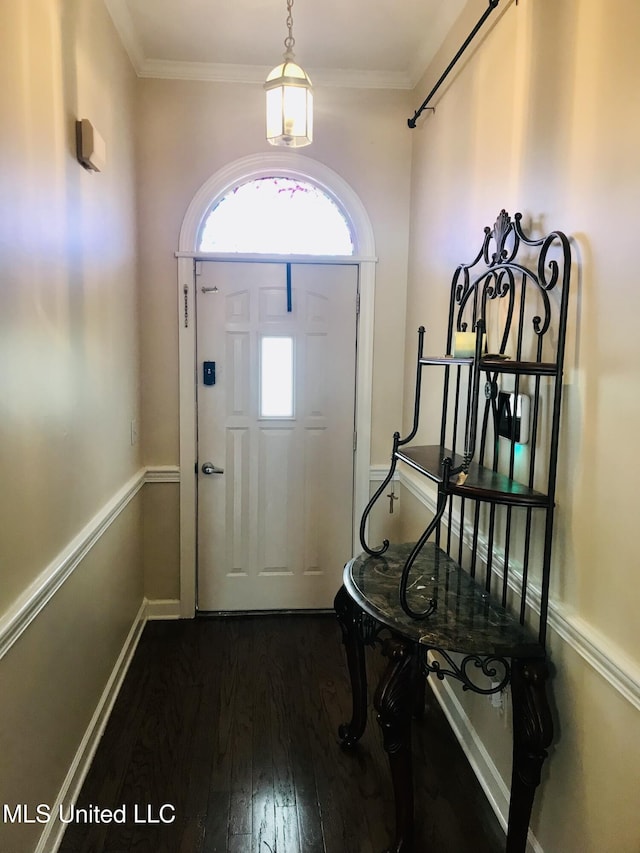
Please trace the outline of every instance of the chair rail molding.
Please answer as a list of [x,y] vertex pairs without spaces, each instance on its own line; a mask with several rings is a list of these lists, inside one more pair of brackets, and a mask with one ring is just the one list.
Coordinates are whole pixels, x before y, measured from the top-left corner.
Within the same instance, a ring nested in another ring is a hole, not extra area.
[[123,485],[26,589],[0,618],[0,659],[4,656],[80,564],[91,549],[138,493],[145,483],[146,470],[142,467]]
[[[145,484],[180,483],[180,470],[177,465],[141,467],[105,504],[0,617],[0,659],[4,656],[75,570],[93,547],[135,497]],[[177,607],[175,602],[148,602],[148,618],[174,618]]]
[[173,465],[157,465],[155,466],[147,466],[145,469],[145,483],[180,483],[180,470],[179,466]]

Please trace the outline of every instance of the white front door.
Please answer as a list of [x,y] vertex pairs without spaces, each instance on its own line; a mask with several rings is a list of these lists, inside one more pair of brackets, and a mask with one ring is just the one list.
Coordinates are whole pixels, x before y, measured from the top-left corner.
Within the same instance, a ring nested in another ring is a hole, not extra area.
[[197,277],[198,447],[198,609],[203,611],[320,608],[330,607],[341,582],[343,565],[352,552],[357,268],[349,265],[292,264],[288,269],[286,263],[209,262],[201,262],[201,274]]

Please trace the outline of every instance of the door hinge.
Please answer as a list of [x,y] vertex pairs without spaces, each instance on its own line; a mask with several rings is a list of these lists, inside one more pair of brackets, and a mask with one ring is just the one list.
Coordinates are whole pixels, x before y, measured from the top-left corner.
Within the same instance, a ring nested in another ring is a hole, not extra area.
[[195,277],[196,276],[200,276],[202,273],[202,262],[200,261],[195,261],[194,268]]
[[360,292],[358,289],[356,296],[356,315],[359,316],[360,312]]
[[354,431],[353,436],[353,451],[355,452],[357,449],[357,433],[358,432]]
[[188,300],[189,290],[188,285],[185,284],[183,288],[184,304],[184,327],[188,329],[189,323],[189,307]]

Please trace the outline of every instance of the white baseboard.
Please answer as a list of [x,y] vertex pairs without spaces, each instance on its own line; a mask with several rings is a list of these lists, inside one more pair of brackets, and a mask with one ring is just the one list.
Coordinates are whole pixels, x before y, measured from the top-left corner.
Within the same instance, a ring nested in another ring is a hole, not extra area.
[[[482,788],[506,835],[507,830],[510,794],[508,786],[502,778],[464,709],[458,700],[451,686],[446,680],[440,681],[434,678],[428,678],[427,682],[435,695]],[[529,829],[527,848],[527,853],[544,853],[543,848]]]
[[165,600],[146,600],[146,617],[148,621],[161,620],[172,620],[181,618],[180,607],[180,599],[167,599]]
[[[144,599],[137,614],[87,729],[66,776],[51,813],[59,816],[61,806],[66,813],[70,805],[76,802],[126,674],[136,649],[146,621],[147,603]],[[34,853],[56,853],[62,840],[66,825],[57,820],[53,820],[47,823]]]
[[[0,615],[0,659],[11,648],[65,582],[80,565],[89,552],[138,493],[145,483],[179,483],[179,470],[173,466],[140,469],[103,507],[4,614]],[[150,601],[144,598],[93,715],[68,771],[51,813],[60,815],[60,807],[67,811],[69,805],[76,801],[135,651],[144,626],[148,620],[180,618],[180,601],[171,599]],[[34,853],[56,853],[64,833],[65,825],[53,819],[44,829]]]

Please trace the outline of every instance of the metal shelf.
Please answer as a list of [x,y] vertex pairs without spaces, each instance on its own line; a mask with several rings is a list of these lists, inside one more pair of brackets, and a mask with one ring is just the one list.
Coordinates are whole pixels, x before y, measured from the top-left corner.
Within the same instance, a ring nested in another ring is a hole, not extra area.
[[463,457],[442,446],[429,445],[405,447],[395,453],[397,459],[409,465],[415,470],[442,486],[450,494],[508,506],[549,507],[549,496],[512,479],[500,472],[472,462],[463,483],[458,483],[456,474],[445,484],[443,462],[445,458],[451,459],[453,468],[461,467],[464,461]]

